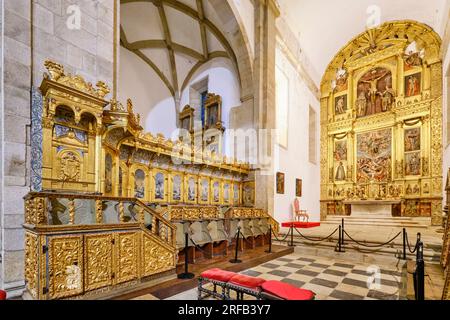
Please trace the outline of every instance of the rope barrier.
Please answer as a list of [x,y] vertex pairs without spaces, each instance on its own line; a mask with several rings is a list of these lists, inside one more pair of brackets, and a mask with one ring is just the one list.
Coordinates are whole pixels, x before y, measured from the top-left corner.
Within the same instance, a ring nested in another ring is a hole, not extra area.
[[392,242],[398,237],[403,233],[401,232],[400,232],[394,237],[390,240],[380,245],[370,245],[364,244],[354,239],[344,230],[344,233],[354,242],[361,246],[371,248],[377,248],[382,247]]
[[241,236],[242,236],[242,238],[245,242],[251,246],[253,245],[251,242],[246,239],[242,232],[239,231]]
[[309,241],[317,242],[321,242],[327,240],[333,236],[339,229],[340,228],[337,228],[328,236],[322,239],[314,239],[307,237],[302,234],[301,233],[297,228],[294,228],[297,233],[302,237]]
[[275,240],[280,242],[284,242],[290,234],[288,232],[282,240],[281,240],[277,237],[273,231],[272,229],[272,234],[275,238]]
[[417,251],[419,243],[419,241],[418,239],[415,245],[414,250],[411,250],[410,242],[409,241],[408,235],[406,232],[406,242],[408,249],[411,254],[413,254]]

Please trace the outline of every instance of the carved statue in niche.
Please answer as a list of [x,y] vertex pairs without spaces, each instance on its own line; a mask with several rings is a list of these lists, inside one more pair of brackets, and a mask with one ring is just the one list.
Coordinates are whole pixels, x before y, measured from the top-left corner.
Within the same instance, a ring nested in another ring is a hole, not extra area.
[[139,199],[143,199],[145,196],[145,174],[143,170],[138,169],[135,173],[135,197]]
[[338,181],[345,181],[346,179],[346,174],[344,166],[342,161],[340,161],[338,166],[336,170],[335,180]]
[[358,118],[392,110],[391,109],[395,99],[395,93],[392,87],[392,74],[388,69],[378,67],[373,69],[362,76],[358,83],[357,90],[357,99],[356,104],[357,114]]
[[60,178],[64,181],[79,181],[80,179],[80,175],[81,163],[79,157],[76,156],[75,153],[71,152],[67,152],[62,156],[61,161],[61,165]]
[[405,93],[406,97],[411,97],[422,94],[421,93],[421,73],[415,73],[417,74],[410,75],[405,77]]

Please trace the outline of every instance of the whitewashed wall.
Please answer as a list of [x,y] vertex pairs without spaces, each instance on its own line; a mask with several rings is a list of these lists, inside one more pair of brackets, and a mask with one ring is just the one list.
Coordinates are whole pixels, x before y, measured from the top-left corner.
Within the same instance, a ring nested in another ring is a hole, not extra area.
[[[296,70],[280,50],[277,50],[276,57],[276,62],[277,66],[288,79],[289,86],[288,107],[288,143],[287,148],[278,147],[278,162],[274,172],[281,172],[285,173],[285,195],[275,194],[274,197],[275,218],[279,221],[289,221],[293,218],[292,205],[295,198],[295,186],[297,178],[303,180],[303,195],[300,200],[302,209],[306,209],[310,215],[310,221],[320,221],[320,165],[319,144],[320,140],[319,131],[320,126],[319,121],[320,117],[319,103],[307,88],[303,80],[301,79]],[[316,130],[315,134],[316,144],[316,164],[309,162],[309,141],[310,137],[309,126],[309,109],[310,106],[316,111]]]

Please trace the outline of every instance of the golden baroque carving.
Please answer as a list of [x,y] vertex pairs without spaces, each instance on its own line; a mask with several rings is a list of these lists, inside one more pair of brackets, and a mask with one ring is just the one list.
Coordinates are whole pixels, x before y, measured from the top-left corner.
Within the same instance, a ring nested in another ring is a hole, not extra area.
[[85,237],[85,281],[86,291],[97,289],[111,284],[112,272],[112,235],[89,235]]
[[117,241],[118,243],[116,261],[117,269],[116,282],[120,283],[132,280],[137,277],[137,240],[136,233],[124,233],[117,236]]
[[38,295],[38,275],[39,277],[38,268],[38,236],[30,233],[26,231],[25,238],[25,278],[26,286],[31,295],[36,299]]
[[174,253],[161,246],[148,236],[144,235],[144,241],[143,272],[144,276],[149,276],[161,272],[172,269],[174,266]]
[[50,299],[58,299],[80,294],[83,292],[83,274],[82,263],[83,259],[82,236],[76,236],[72,237],[55,237],[50,240],[48,258],[49,262],[48,266],[49,282],[49,293]]
[[46,78],[72,88],[86,93],[93,96],[103,99],[110,91],[109,87],[103,82],[99,81],[96,85],[97,88],[94,88],[92,84],[86,81],[80,76],[73,76],[70,74],[66,75],[64,68],[62,65],[49,60],[47,60],[44,64],[48,71],[44,76]]

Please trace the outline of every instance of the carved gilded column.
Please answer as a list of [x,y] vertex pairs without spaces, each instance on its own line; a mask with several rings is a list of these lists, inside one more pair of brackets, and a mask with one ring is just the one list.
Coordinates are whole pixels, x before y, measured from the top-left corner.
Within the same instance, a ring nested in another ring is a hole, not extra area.
[[442,64],[440,61],[430,65],[431,75],[431,97],[433,100],[431,103],[431,114],[430,118],[431,134],[431,160],[432,192],[433,197],[441,200],[433,200],[432,205],[432,225],[441,225],[442,221],[442,196],[443,174],[442,170],[443,162],[443,131],[442,92]]

